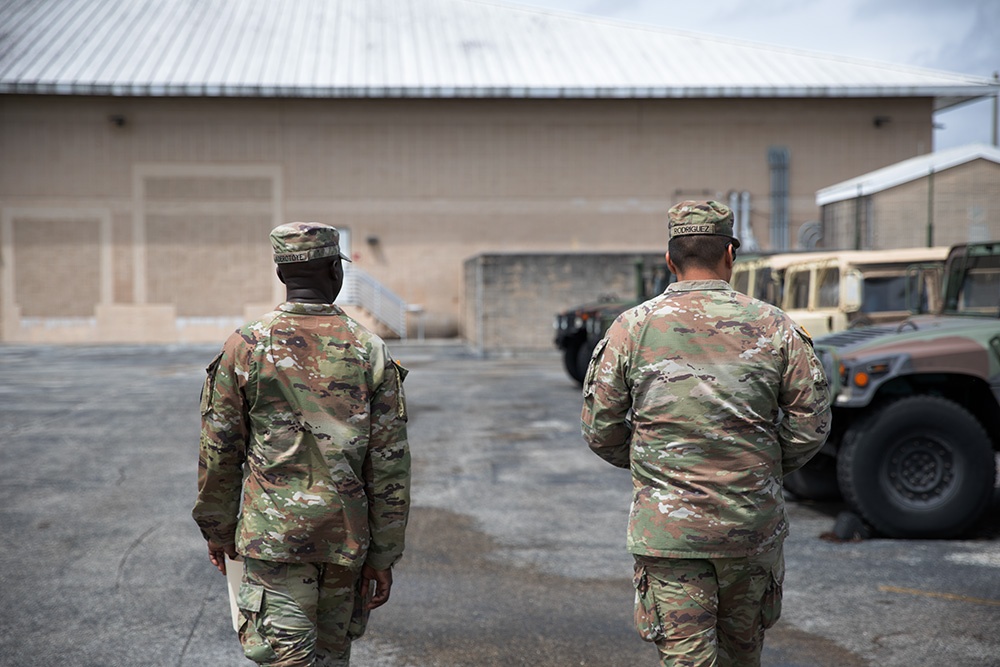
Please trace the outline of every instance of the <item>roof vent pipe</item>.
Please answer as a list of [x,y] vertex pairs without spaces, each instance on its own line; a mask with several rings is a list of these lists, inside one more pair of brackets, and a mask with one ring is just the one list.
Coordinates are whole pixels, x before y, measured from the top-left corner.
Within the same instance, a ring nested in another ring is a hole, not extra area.
[[730,191],[728,195],[729,205],[734,214],[734,235],[741,240],[741,251],[746,252],[754,252],[759,251],[759,246],[754,236],[751,221],[751,196],[749,191]]
[[741,240],[747,251],[754,252],[759,251],[759,245],[754,236],[751,220],[751,196],[749,191],[743,191],[740,195],[740,208],[742,219],[742,229],[745,236]]

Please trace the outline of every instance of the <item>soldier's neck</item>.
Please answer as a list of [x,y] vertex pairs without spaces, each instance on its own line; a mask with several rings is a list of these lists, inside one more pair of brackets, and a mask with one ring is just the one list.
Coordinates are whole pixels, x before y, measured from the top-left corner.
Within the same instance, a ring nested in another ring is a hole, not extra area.
[[727,255],[720,261],[718,265],[712,268],[707,268],[696,266],[690,267],[685,271],[677,273],[677,281],[693,281],[720,280],[729,282],[732,276],[732,264]]
[[315,287],[292,287],[290,286],[286,288],[286,301],[293,302],[319,304],[329,304],[334,302],[336,295],[332,289],[326,289]]

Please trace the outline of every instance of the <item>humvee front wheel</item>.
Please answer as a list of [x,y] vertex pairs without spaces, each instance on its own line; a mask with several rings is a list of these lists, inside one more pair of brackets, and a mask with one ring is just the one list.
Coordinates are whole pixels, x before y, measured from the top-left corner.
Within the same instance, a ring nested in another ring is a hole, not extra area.
[[581,374],[579,381],[582,386],[588,370],[590,362],[597,345],[601,339],[589,339],[581,345],[577,359],[577,364]]
[[988,506],[995,482],[996,466],[991,443],[984,429],[972,414],[953,401],[931,396],[917,396],[901,399],[888,405],[852,426],[844,436],[838,458],[838,482],[845,498],[879,533],[896,538],[938,538],[958,536],[974,524]]
[[573,380],[582,385],[586,371],[586,366],[580,367],[579,360],[581,353],[581,348],[586,346],[586,340],[579,343],[568,343],[563,352],[563,358],[564,366],[567,372]]
[[822,501],[839,500],[841,496],[837,478],[837,464],[834,457],[821,453],[815,456],[801,468],[786,475],[783,481],[784,487],[798,498],[803,500]]

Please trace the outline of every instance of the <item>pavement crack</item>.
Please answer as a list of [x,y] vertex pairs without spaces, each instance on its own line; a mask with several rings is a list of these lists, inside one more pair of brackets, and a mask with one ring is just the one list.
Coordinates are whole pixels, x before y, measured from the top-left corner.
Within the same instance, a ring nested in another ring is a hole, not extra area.
[[203,597],[198,611],[192,623],[186,639],[178,656],[177,666],[181,667],[187,650],[200,623],[200,620],[204,612],[209,596]]
[[133,551],[152,533],[158,528],[154,526],[148,529],[137,538],[127,547],[120,560],[118,565],[115,585],[113,591],[118,592],[124,577],[124,571],[127,560]]

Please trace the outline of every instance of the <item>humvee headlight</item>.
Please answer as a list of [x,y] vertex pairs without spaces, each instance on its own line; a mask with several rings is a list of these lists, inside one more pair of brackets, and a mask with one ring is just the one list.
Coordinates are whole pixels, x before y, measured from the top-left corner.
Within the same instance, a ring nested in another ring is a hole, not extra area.
[[872,400],[882,384],[890,380],[900,370],[901,364],[906,360],[903,355],[885,357],[862,361],[849,358],[843,361],[837,360],[836,365],[831,363],[831,370],[836,369],[836,376],[839,381],[835,388],[835,403],[841,405],[854,404],[858,405],[866,404]]
[[[864,388],[868,386],[872,380],[888,374],[891,369],[891,365],[887,360],[865,364],[853,371],[852,384],[857,387]],[[851,375],[852,370],[841,363],[840,371],[842,380],[846,381],[847,377]]]

